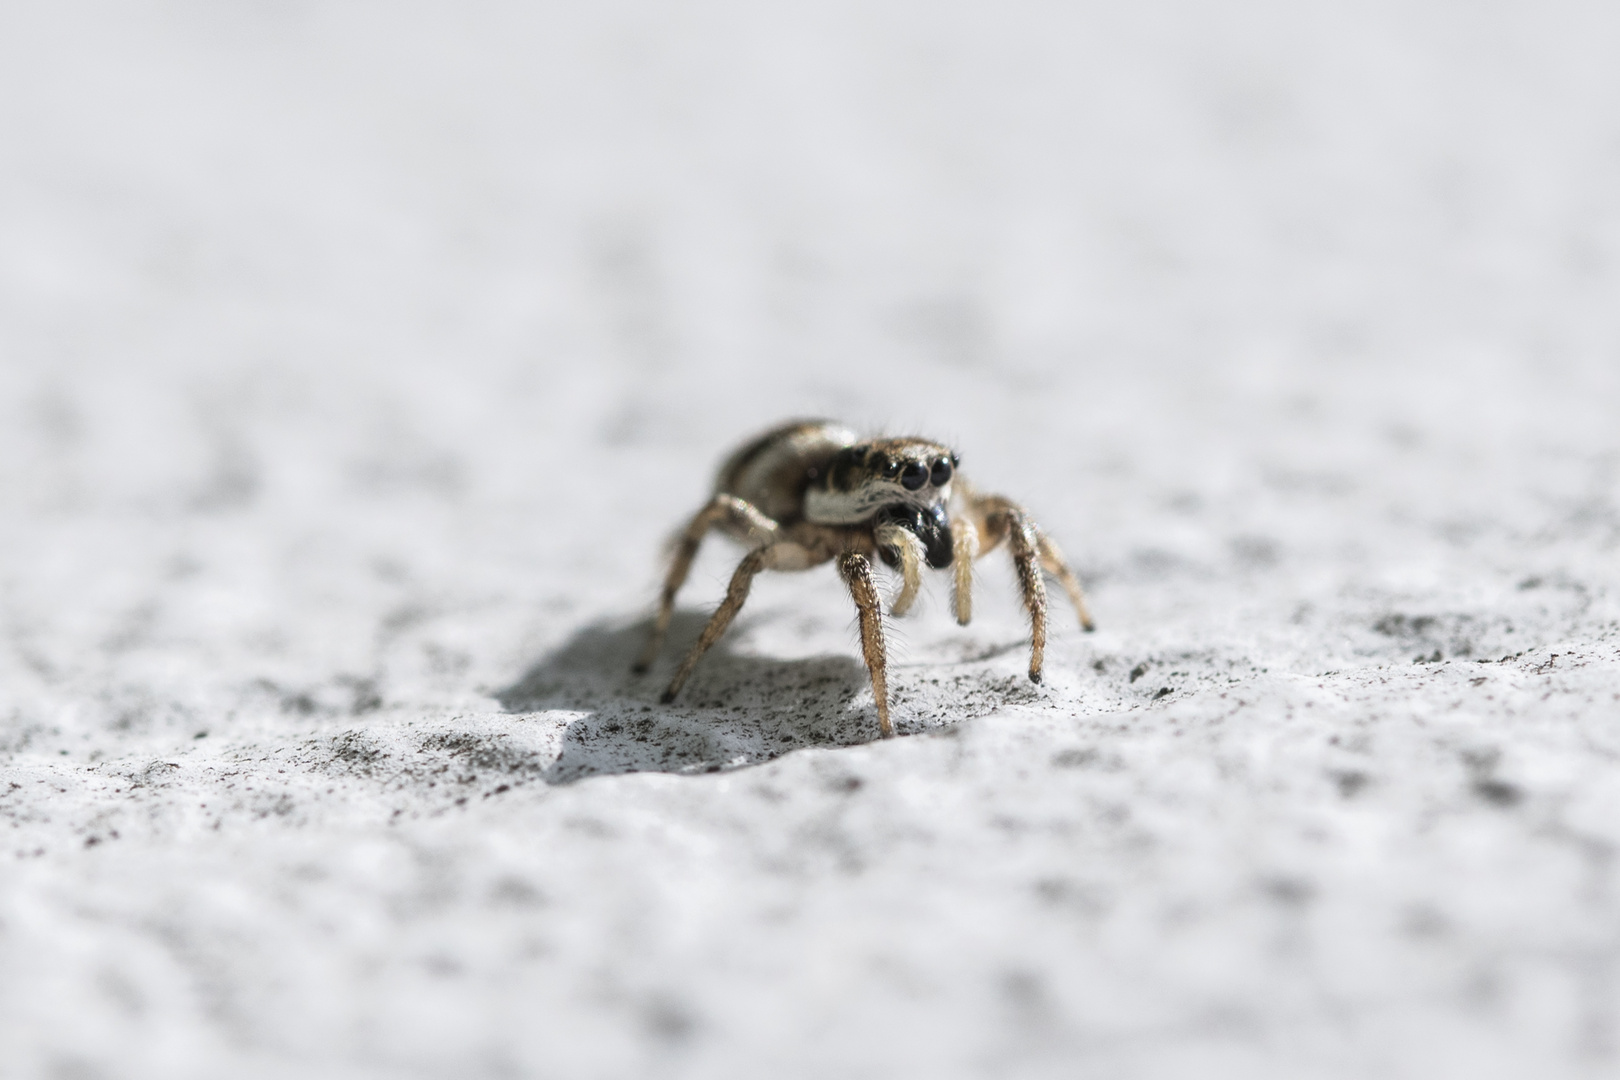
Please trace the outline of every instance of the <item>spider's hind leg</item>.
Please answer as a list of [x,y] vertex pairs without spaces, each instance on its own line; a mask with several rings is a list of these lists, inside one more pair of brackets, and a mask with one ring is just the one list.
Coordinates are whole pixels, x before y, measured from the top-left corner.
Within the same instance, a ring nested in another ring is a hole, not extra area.
[[1061,551],[1053,541],[1037,529],[1038,550],[1043,569],[1057,578],[1064,588],[1077,614],[1082,630],[1088,633],[1094,631],[1095,625],[1088,610],[1079,581],[1065,560]]
[[802,547],[793,543],[777,543],[754,549],[745,557],[734,572],[725,597],[705,627],[696,643],[688,653],[661,698],[662,703],[669,703],[678,694],[702,657],[723,635],[747,599],[753,578],[764,569],[799,568],[806,564],[806,553]]
[[660,597],[659,607],[644,650],[632,667],[633,673],[644,673],[656,658],[663,644],[673,613],[676,595],[685,581],[704,537],[714,527],[725,527],[735,535],[746,538],[757,546],[767,545],[776,539],[780,531],[777,523],[746,501],[727,494],[718,494],[693,517],[678,537]]

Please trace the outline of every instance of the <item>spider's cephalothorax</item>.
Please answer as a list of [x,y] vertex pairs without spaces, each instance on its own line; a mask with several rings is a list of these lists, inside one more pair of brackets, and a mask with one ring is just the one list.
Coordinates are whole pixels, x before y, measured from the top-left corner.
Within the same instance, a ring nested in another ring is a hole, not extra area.
[[664,701],[673,700],[701,657],[725,631],[746,599],[753,577],[765,569],[804,569],[834,560],[859,610],[863,655],[871,676],[882,734],[894,734],[889,717],[881,610],[869,560],[874,554],[902,574],[902,587],[890,610],[902,616],[916,599],[922,567],[955,570],[954,608],[959,624],[970,622],[972,561],[1006,541],[1011,551],[1032,629],[1031,680],[1040,681],[1046,635],[1046,595],[1042,570],[1061,581],[1086,631],[1093,629],[1079,584],[1058,550],[1022,508],[1002,497],[976,493],[956,475],[958,456],[947,446],[919,438],[862,440],[851,430],[830,421],[802,421],[780,426],[740,448],[722,465],[713,497],[680,533],[649,640],[635,670],[644,672],[656,657],[672,617],[674,601],[706,532],[717,528],[752,548],[736,570],[726,596],[665,691]]

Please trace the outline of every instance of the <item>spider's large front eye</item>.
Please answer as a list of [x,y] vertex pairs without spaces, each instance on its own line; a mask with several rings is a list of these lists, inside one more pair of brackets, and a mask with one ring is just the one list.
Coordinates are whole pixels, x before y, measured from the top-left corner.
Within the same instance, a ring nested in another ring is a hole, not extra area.
[[928,480],[930,474],[928,466],[920,462],[913,461],[906,464],[900,475],[901,484],[908,490],[913,491],[919,490]]
[[950,481],[953,471],[951,463],[948,459],[940,458],[933,463],[930,476],[931,484],[936,487],[942,487]]

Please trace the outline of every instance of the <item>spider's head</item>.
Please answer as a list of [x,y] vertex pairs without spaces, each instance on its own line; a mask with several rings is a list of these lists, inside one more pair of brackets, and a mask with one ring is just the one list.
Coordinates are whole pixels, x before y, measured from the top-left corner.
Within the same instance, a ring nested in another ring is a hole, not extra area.
[[882,519],[914,533],[923,543],[930,567],[942,568],[951,564],[951,534],[945,510],[958,457],[949,447],[916,437],[862,442],[839,451],[822,471],[815,476],[805,494],[805,515],[811,521],[827,524],[859,524]]

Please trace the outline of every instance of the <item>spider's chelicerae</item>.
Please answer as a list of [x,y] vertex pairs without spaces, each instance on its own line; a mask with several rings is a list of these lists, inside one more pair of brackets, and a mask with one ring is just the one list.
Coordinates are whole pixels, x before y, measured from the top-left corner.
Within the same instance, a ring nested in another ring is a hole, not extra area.
[[882,735],[894,734],[889,715],[881,608],[870,562],[874,554],[902,574],[902,585],[891,612],[901,616],[911,607],[919,588],[922,568],[954,569],[954,610],[958,622],[966,626],[971,618],[972,562],[1005,542],[1010,549],[1032,630],[1029,678],[1040,682],[1047,628],[1047,595],[1041,571],[1052,574],[1065,588],[1084,630],[1094,629],[1078,582],[1058,549],[1022,508],[1002,496],[977,493],[956,471],[958,456],[949,447],[921,438],[861,439],[845,426],[829,421],[798,421],[781,426],[744,445],[725,461],[717,478],[715,495],[680,532],[647,645],[633,670],[645,673],[659,652],[671,620],[675,599],[707,532],[718,528],[751,549],[736,569],[726,595],[662,695],[666,703],[678,693],[705,652],[722,636],[747,598],[753,578],[762,570],[802,570],[833,560],[858,609],[862,650],[871,678]]

